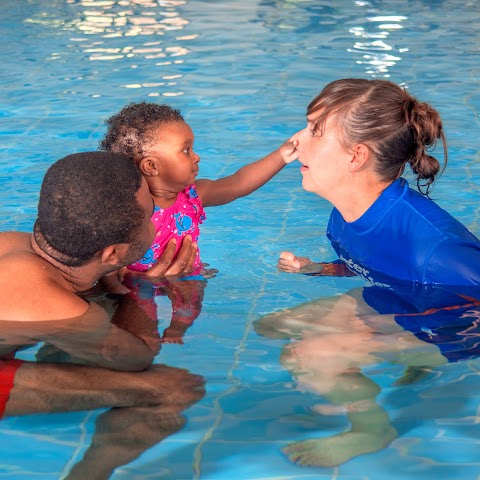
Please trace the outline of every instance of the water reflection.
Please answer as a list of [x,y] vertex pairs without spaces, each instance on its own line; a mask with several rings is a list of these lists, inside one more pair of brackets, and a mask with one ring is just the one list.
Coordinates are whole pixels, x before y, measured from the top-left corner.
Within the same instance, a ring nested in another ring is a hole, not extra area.
[[[404,24],[409,20],[409,16],[387,13],[389,5],[378,5],[365,1],[347,2],[327,2],[320,4],[311,0],[264,0],[259,3],[260,9],[258,15],[259,19],[269,28],[285,34],[293,32],[297,34],[309,32],[313,34],[311,41],[305,45],[305,49],[316,50],[327,44],[333,48],[344,48],[347,52],[351,53],[354,60],[358,65],[363,65],[366,73],[372,77],[389,77],[391,68],[402,60],[401,54],[409,51],[408,46],[396,46],[393,37],[395,33],[404,28]],[[339,25],[343,26],[345,34],[342,36]],[[352,35],[354,39],[353,46],[351,43]]]
[[[184,94],[175,88],[182,75],[177,73],[173,75],[167,70],[168,66],[181,64],[191,50],[184,44],[196,39],[198,34],[178,35],[191,22],[182,16],[179,8],[187,3],[183,1],[155,1],[139,0],[103,1],[69,0],[66,7],[68,11],[59,13],[48,10],[37,12],[27,19],[26,23],[41,25],[48,29],[59,29],[72,34],[67,52],[61,51],[51,52],[48,61],[63,61],[66,55],[80,54],[83,61],[112,64],[117,68],[131,70],[130,78],[138,77],[133,70],[146,63],[158,69],[160,82],[148,82],[128,81],[119,87],[128,88],[141,88],[150,96],[166,95],[171,96]],[[141,42],[141,37],[145,37],[145,41]]]
[[160,343],[169,343],[184,344],[183,338],[186,332],[201,313],[205,289],[208,283],[204,278],[189,277],[179,280],[164,280],[153,283],[138,276],[126,277],[124,284],[130,289],[129,293],[120,297],[121,316],[117,315],[117,324],[124,321],[129,322],[132,315],[136,315],[140,312],[148,317],[155,326],[166,318],[171,318],[164,330],[160,338]]
[[364,26],[356,26],[349,29],[349,32],[357,38],[352,48],[346,50],[352,53],[361,55],[361,59],[357,60],[357,64],[365,65],[366,73],[373,77],[382,77],[386,78],[390,77],[389,70],[397,64],[401,59],[399,53],[407,52],[409,48],[396,48],[389,41],[389,37],[391,33],[403,28],[402,22],[408,21],[408,17],[401,15],[390,15],[372,14],[372,10],[371,5],[367,2],[357,1],[356,7],[367,10],[366,22]]
[[[50,321],[0,321],[0,383],[2,387],[0,398],[0,416],[9,417],[45,413],[69,412],[109,408],[98,417],[92,441],[84,456],[64,479],[108,479],[118,466],[127,464],[168,436],[180,430],[186,422],[181,412],[204,396],[204,379],[185,370],[157,364],[146,367],[144,355],[135,354],[149,348],[152,360],[159,349],[160,343],[156,319],[130,306],[126,312],[122,302],[98,296],[83,316],[69,319]],[[14,359],[21,350],[43,342],[43,346],[37,351],[37,362]]]
[[467,288],[399,285],[390,288],[370,287],[351,291],[336,297],[323,299],[267,315],[256,322],[256,330],[260,335],[291,340],[281,353],[281,364],[289,370],[296,381],[297,389],[322,395],[330,404],[316,407],[316,412],[326,416],[340,411],[345,412],[350,423],[350,430],[332,436],[305,440],[290,444],[284,450],[291,460],[300,464],[326,467],[339,465],[356,456],[374,452],[386,447],[398,436],[397,430],[390,420],[386,410],[376,400],[382,388],[364,373],[365,368],[388,362],[405,366],[404,375],[394,383],[397,388],[420,381],[434,369],[449,363],[477,358],[480,354],[480,287]]

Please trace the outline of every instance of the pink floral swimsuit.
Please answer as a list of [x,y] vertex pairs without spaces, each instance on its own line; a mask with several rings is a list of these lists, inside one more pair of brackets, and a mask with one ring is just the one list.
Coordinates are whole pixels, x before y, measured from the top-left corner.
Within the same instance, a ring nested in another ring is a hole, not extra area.
[[[142,259],[128,266],[129,269],[135,271],[147,271],[153,266],[164,251],[168,242],[172,238],[177,238],[176,253],[179,251],[184,236],[190,233],[193,242],[197,242],[200,234],[199,225],[207,218],[201,201],[198,196],[195,185],[191,184],[178,194],[176,201],[173,205],[165,209],[155,206],[154,212],[150,220],[155,224],[156,235],[153,243]],[[198,251],[194,265],[195,269],[194,274],[197,274],[202,265]]]

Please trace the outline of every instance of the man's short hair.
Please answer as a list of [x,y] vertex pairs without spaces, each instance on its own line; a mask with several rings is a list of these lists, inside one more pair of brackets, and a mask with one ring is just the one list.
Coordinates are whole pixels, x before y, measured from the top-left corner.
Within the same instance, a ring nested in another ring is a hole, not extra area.
[[120,243],[132,243],[144,220],[144,213],[135,196],[141,185],[142,175],[131,159],[125,156],[109,152],[96,151],[80,153],[67,156],[54,163],[46,172],[41,188],[38,209],[38,217],[36,226],[50,246],[62,254],[62,263],[72,266],[83,265],[102,249],[108,246]]

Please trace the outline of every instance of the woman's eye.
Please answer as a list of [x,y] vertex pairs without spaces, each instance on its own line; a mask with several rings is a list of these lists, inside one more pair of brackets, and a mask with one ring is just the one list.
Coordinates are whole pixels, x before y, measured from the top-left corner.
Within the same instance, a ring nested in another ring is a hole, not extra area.
[[184,149],[183,152],[187,154],[190,152],[190,147],[189,149],[188,147]]

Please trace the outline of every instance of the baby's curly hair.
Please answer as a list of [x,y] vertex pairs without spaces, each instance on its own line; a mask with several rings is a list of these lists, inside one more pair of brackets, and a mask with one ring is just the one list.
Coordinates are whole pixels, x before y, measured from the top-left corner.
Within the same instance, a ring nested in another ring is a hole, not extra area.
[[127,156],[135,160],[142,158],[144,153],[144,148],[149,142],[149,136],[153,128],[157,127],[162,124],[177,122],[185,122],[179,110],[163,104],[148,103],[143,101],[136,103],[132,102],[125,106],[120,112],[106,120],[107,130],[104,138],[100,143],[100,149],[122,154]]

